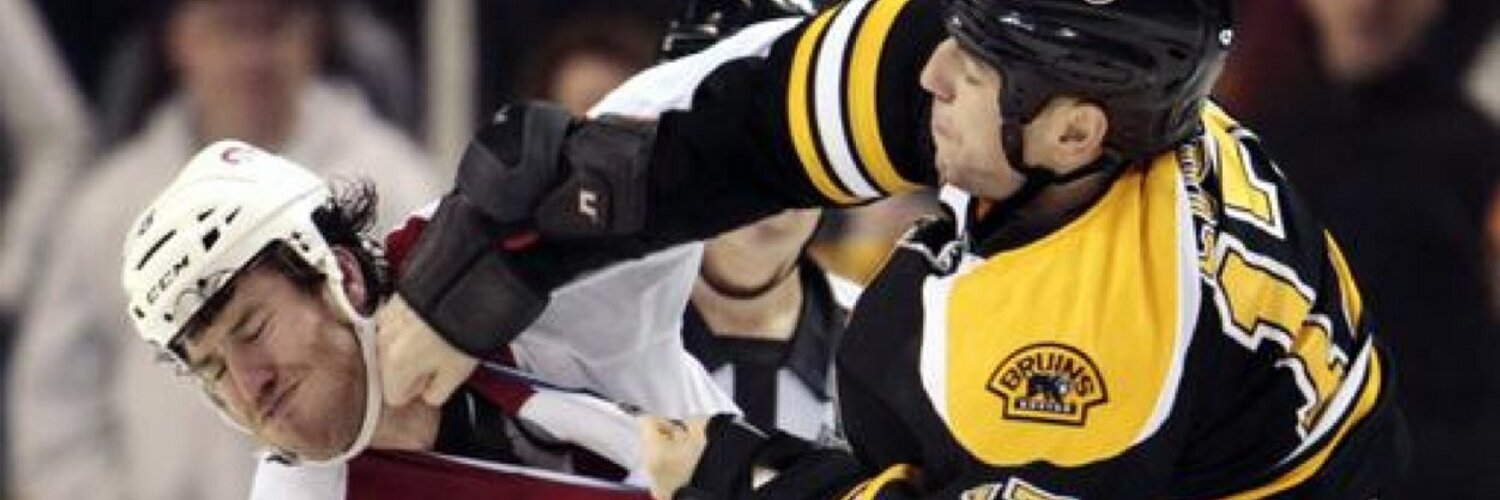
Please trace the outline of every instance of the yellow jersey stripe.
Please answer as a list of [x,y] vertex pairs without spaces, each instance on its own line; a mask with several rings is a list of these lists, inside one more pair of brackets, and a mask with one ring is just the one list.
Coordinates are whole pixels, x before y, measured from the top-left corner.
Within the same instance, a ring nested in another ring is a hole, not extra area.
[[810,181],[824,197],[841,205],[851,205],[858,201],[830,177],[828,169],[820,156],[812,128],[812,109],[810,105],[808,88],[813,76],[811,63],[819,41],[838,9],[829,9],[813,20],[799,39],[794,55],[787,92],[787,120],[795,151]]
[[1360,337],[1359,323],[1362,313],[1362,298],[1346,259],[1331,233],[1325,231],[1326,245],[1337,276],[1349,327],[1356,339]]
[[1358,423],[1364,420],[1372,410],[1381,392],[1383,380],[1381,360],[1378,351],[1372,351],[1369,368],[1369,377],[1361,393],[1352,415],[1343,422],[1335,435],[1314,455],[1305,460],[1296,467],[1271,482],[1256,488],[1238,493],[1226,498],[1231,499],[1254,499],[1265,498],[1285,491],[1303,482],[1321,469],[1333,452],[1343,441],[1349,431]]
[[882,50],[896,18],[909,0],[875,0],[875,4],[855,36],[854,51],[849,65],[850,77],[848,88],[848,109],[850,113],[850,126],[857,150],[867,177],[872,178],[879,188],[887,194],[894,195],[914,189],[918,186],[899,176],[881,139],[877,102],[877,88]]
[[859,485],[843,497],[844,500],[872,500],[878,497],[884,485],[899,482],[914,482],[919,472],[917,468],[908,464],[897,464],[886,469],[879,475]]

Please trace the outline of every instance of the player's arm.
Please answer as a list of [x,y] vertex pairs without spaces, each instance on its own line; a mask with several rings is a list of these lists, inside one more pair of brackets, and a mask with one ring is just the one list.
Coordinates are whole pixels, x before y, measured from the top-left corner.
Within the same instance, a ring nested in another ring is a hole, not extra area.
[[[766,47],[746,42],[744,52],[723,54],[717,45],[703,54],[648,71],[642,79],[686,65],[682,76],[697,83],[687,90],[665,81],[656,86],[664,94],[691,93],[690,105],[658,114],[625,106],[629,120],[605,114],[602,119],[575,121],[558,111],[532,105],[515,106],[500,115],[475,142],[499,162],[463,162],[456,189],[491,218],[503,221],[533,216],[543,237],[554,241],[620,235],[632,236],[642,252],[713,236],[787,208],[855,205],[937,183],[928,138],[929,97],[918,80],[931,51],[946,37],[943,25],[944,3],[936,0],[853,0],[825,11],[776,36]],[[675,97],[637,99],[649,103],[675,102]],[[626,90],[655,91],[630,82]],[[632,100],[615,93],[607,103]]]
[[551,291],[582,273],[683,242],[707,238],[790,207],[855,205],[935,181],[930,155],[924,151],[926,97],[917,79],[929,53],[943,39],[942,2],[931,0],[856,0],[827,11],[776,38],[765,55],[736,58],[715,67],[697,87],[689,109],[667,113],[657,123],[611,117],[578,121],[560,110],[534,105],[516,105],[500,113],[476,135],[460,165],[453,192],[443,202],[414,252],[413,269],[398,286],[403,298],[446,339],[468,352],[481,352],[510,340],[541,312]]
[[[647,219],[676,222],[688,237],[703,238],[757,218],[753,211],[742,212],[735,206],[769,202],[777,208],[855,205],[936,183],[927,138],[928,97],[918,83],[921,70],[933,48],[944,38],[942,2],[923,0],[856,0],[828,9],[778,38],[765,56],[736,59],[719,66],[697,88],[691,109],[662,114],[656,133],[651,164],[654,197],[662,211]],[[716,207],[721,210],[679,210],[691,206]]]

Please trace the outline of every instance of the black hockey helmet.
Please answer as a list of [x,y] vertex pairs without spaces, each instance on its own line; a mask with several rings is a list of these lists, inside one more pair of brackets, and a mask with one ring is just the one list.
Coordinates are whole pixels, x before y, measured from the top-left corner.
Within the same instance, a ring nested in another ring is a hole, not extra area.
[[826,2],[819,0],[679,0],[676,15],[670,22],[662,48],[662,59],[670,60],[692,54],[747,26],[758,22],[781,17],[806,16],[816,13]]
[[1004,78],[1001,100],[1007,155],[1019,166],[1020,130],[1052,96],[1071,95],[1101,104],[1111,122],[1105,145],[1123,161],[1132,161],[1164,150],[1200,131],[1199,111],[1219,72],[1232,39],[1228,0],[950,0],[948,30],[961,46],[997,68]]

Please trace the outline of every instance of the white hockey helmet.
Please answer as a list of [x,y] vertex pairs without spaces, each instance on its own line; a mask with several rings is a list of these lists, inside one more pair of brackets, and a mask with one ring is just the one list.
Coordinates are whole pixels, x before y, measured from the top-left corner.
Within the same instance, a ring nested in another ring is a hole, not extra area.
[[[242,142],[227,140],[211,144],[194,156],[173,181],[138,218],[124,241],[122,281],[128,298],[128,313],[141,336],[160,350],[182,372],[188,371],[180,344],[189,321],[255,257],[273,243],[281,243],[325,277],[324,295],[354,330],[362,352],[367,381],[365,417],[356,439],[347,450],[326,462],[344,461],[368,446],[381,402],[372,323],[355,309],[342,290],[344,278],[335,254],[314,223],[313,213],[330,201],[331,189],[324,180],[301,166]],[[208,397],[231,424],[244,430],[230,415],[210,390]],[[297,458],[283,449],[279,452],[291,461]]]

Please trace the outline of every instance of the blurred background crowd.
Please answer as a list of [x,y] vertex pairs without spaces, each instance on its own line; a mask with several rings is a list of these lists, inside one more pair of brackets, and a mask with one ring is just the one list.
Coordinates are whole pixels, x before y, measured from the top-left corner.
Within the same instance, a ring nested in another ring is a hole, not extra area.
[[[4,366],[2,498],[201,500],[245,498],[253,459],[249,442],[226,428],[190,388],[163,377],[125,319],[118,269],[119,246],[129,221],[197,148],[218,137],[240,137],[332,175],[379,178],[383,224],[389,224],[441,191],[473,127],[501,103],[520,98],[551,99],[580,114],[627,76],[660,60],[661,39],[685,0],[0,0],[0,366]],[[1414,436],[1413,473],[1404,496],[1415,498],[1484,498],[1500,490],[1500,202],[1495,189],[1500,171],[1500,3],[1493,0],[1238,0],[1236,45],[1216,94],[1222,104],[1260,134],[1301,195],[1344,244],[1399,371],[1397,385]],[[823,217],[811,252],[828,268],[855,281],[866,279],[910,220],[934,208],[932,193],[921,193]]]

